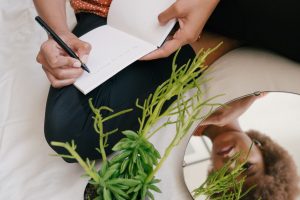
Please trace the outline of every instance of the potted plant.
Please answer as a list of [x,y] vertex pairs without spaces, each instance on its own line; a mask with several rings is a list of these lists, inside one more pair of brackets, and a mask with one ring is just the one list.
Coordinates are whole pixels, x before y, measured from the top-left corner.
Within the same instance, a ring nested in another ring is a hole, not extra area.
[[[94,115],[94,128],[99,135],[99,148],[96,150],[101,154],[102,162],[100,169],[95,168],[95,162],[88,159],[84,160],[76,152],[76,145],[73,141],[69,143],[51,142],[52,146],[58,146],[66,149],[70,155],[60,155],[58,156],[76,159],[83,168],[90,180],[85,199],[106,200],[143,200],[147,198],[154,200],[153,192],[162,192],[156,185],[160,180],[156,179],[156,174],[170,154],[175,146],[179,144],[189,131],[189,129],[196,120],[200,120],[206,117],[206,113],[199,117],[204,107],[209,106],[211,108],[218,105],[210,103],[213,98],[204,100],[202,85],[208,81],[205,76],[207,66],[204,65],[205,58],[216,48],[205,51],[200,51],[195,58],[184,65],[177,67],[176,62],[178,51],[173,60],[171,77],[157,88],[141,105],[138,99],[136,105],[142,112],[142,116],[138,119],[140,126],[138,131],[123,130],[124,137],[112,148],[116,153],[108,160],[105,150],[106,149],[109,135],[117,133],[117,129],[106,133],[103,132],[103,123],[110,119],[132,110],[130,109],[116,113],[104,118],[101,113],[104,110],[113,112],[113,110],[106,107],[94,108],[91,98],[89,102]],[[158,134],[159,130],[171,124],[175,124],[177,132],[162,155],[161,155],[149,140],[153,135]],[[162,112],[163,107],[167,101],[176,96],[176,100],[166,110]],[[165,118],[165,122],[160,126],[154,130],[152,128],[161,118]],[[186,96],[186,92],[192,89],[196,90],[192,96]]]

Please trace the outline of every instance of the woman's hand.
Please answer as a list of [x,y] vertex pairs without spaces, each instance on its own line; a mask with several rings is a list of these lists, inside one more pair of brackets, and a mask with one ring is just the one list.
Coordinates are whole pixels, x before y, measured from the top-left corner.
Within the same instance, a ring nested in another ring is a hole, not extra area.
[[[37,56],[37,61],[42,65],[45,72],[50,82],[53,87],[58,88],[69,85],[75,82],[75,81],[83,72],[82,67],[81,69],[81,64],[78,60],[73,58],[66,54],[62,48],[52,39],[50,38],[42,44],[41,48]],[[78,39],[73,33],[67,32],[59,35],[64,41],[79,57],[83,62],[86,62],[89,53],[91,49],[91,45]]]
[[182,46],[196,41],[199,37],[206,22],[220,0],[177,0],[177,1],[157,17],[161,25],[166,24],[170,20],[176,18],[178,21],[180,27],[171,38],[171,39],[165,42],[162,47],[158,49],[143,57],[142,60],[148,60],[160,58],[168,56],[174,52]]
[[243,99],[236,100],[215,111],[215,112],[201,123],[201,125],[213,125],[221,127],[226,125],[238,119],[242,114],[246,112],[253,103],[258,99],[266,95],[268,93],[264,92],[262,92],[257,95],[253,95],[242,98]]
[[209,126],[223,127],[231,123],[232,123],[236,122],[239,117],[248,110],[251,105],[258,99],[265,96],[268,92],[261,92],[256,95],[253,95],[242,98],[238,100],[234,100],[234,101],[220,108],[215,111],[202,122],[199,125],[193,134],[196,136],[201,136],[206,128],[211,127]]

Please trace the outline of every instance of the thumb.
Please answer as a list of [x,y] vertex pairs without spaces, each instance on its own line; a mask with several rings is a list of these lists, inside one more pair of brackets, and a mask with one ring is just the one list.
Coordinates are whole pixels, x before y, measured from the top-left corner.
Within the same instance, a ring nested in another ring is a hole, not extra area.
[[177,17],[179,14],[178,7],[175,2],[174,4],[173,4],[168,8],[166,10],[159,14],[158,19],[161,24],[165,24],[170,20]]

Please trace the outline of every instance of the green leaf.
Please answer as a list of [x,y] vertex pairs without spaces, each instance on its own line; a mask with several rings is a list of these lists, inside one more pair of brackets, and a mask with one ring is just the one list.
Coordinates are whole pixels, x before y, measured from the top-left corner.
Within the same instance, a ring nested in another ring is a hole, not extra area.
[[131,197],[130,200],[138,200],[137,197],[138,199],[138,194],[140,193],[137,192],[132,194],[131,193]]
[[127,166],[128,166],[129,160],[130,159],[125,159],[122,163],[120,171],[121,174],[125,171]]
[[123,179],[123,184],[127,185],[131,187],[135,186],[141,183],[140,181],[133,179]]
[[147,195],[151,200],[155,200],[154,195],[149,191],[147,191]]
[[153,152],[156,158],[160,159],[161,157],[160,153],[154,148],[154,151]]
[[161,182],[161,180],[159,179],[152,179],[150,182],[150,184],[155,184]]
[[143,145],[144,146],[148,149],[153,148],[153,144],[149,142],[149,141],[144,138],[142,139]]
[[148,190],[146,186],[144,185],[142,189],[141,198],[141,200],[145,200],[146,196]]
[[135,132],[131,130],[126,130],[122,132],[126,137],[132,139],[132,140],[136,140],[139,139],[139,135]]
[[122,141],[124,142],[120,141],[115,145],[113,145],[115,146],[111,149],[116,152],[124,149],[124,146],[128,143],[124,141]]
[[111,163],[115,163],[118,162],[123,161],[123,159],[127,158],[132,152],[128,150],[124,150],[126,151],[122,151],[120,154],[116,155],[111,159]]
[[103,190],[103,194],[104,200],[112,200],[110,192],[107,188],[104,188]]
[[108,165],[107,161],[103,161],[101,166],[100,175],[103,176],[106,172],[107,171]]
[[132,177],[134,176],[133,170],[134,166],[134,163],[133,162],[129,162],[128,172],[131,178]]
[[116,193],[113,194],[116,199],[119,200],[129,200],[125,198],[124,198]]
[[104,175],[103,178],[104,181],[108,180],[116,171],[114,168],[109,168]]
[[138,170],[140,171],[144,171],[145,169],[142,164],[141,158],[140,156],[137,160],[137,164],[136,162]]
[[107,184],[115,185],[116,184],[121,184],[126,185],[132,187],[130,186],[134,186],[140,183],[140,181],[132,179],[116,178],[108,181],[107,180]]
[[[94,200],[103,200],[101,196],[98,196],[93,199]],[[90,198],[89,197],[89,199],[90,199]]]
[[139,153],[143,162],[146,164],[150,163],[149,162],[148,155],[145,154],[142,149],[139,149]]
[[147,153],[149,160],[152,160],[150,161],[154,164],[152,165],[157,165],[158,161],[157,157],[151,152],[149,153]]
[[148,185],[148,188],[158,193],[161,193],[161,191],[157,186],[153,185]]
[[133,150],[132,159],[133,163],[136,163],[136,161],[138,157],[138,150],[136,149]]
[[108,168],[115,170],[119,170],[119,168],[121,164],[119,163],[114,163]]
[[134,188],[133,192],[137,192],[141,190],[143,186],[144,185],[140,184],[138,185]]
[[91,179],[87,182],[93,185],[98,185],[98,183]]
[[110,185],[109,188],[113,193],[114,195],[117,194],[123,197],[128,199],[129,198],[128,194],[125,193],[127,192],[125,192],[119,188],[112,185]]

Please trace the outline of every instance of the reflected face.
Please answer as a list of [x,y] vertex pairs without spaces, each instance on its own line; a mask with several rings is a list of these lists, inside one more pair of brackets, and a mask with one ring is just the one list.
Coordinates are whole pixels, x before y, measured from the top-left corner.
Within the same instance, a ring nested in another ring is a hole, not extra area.
[[245,175],[247,176],[246,185],[251,185],[256,182],[254,181],[258,178],[264,173],[264,165],[262,153],[255,143],[254,144],[250,137],[246,134],[242,132],[236,131],[230,131],[226,132],[222,132],[215,137],[213,141],[212,158],[212,162],[213,172],[223,167],[224,164],[235,154],[239,152],[241,153],[239,160],[240,163],[247,159],[245,167],[246,167]]

